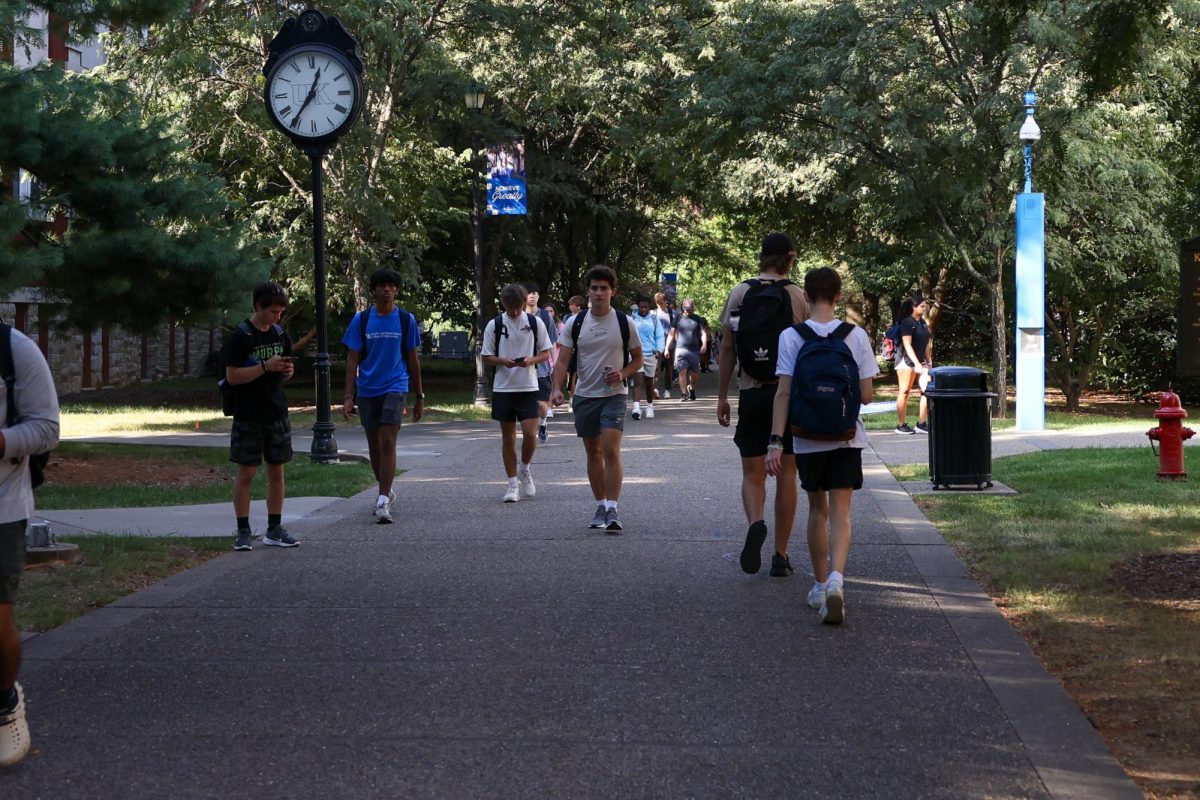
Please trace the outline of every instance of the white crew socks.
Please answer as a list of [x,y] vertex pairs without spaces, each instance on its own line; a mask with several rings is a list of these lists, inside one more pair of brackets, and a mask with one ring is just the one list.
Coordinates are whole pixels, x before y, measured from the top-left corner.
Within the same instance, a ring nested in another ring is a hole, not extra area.
[[618,505],[618,501],[613,501],[605,500],[604,503],[607,510],[616,510]]

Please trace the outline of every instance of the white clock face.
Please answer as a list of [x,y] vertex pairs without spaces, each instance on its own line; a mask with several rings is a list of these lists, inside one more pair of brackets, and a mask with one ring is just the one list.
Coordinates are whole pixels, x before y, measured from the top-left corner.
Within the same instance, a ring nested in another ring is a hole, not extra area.
[[320,50],[307,50],[290,55],[278,65],[272,76],[268,96],[274,115],[293,136],[315,139],[326,136],[340,127],[354,111],[356,85],[348,68],[338,59]]

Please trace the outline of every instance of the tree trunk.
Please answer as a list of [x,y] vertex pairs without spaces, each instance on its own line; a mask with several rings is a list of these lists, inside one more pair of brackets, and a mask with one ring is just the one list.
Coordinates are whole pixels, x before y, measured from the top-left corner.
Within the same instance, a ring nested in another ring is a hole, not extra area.
[[992,401],[992,417],[998,419],[1007,418],[1006,394],[1007,386],[1007,350],[1008,332],[1006,327],[1002,272],[997,268],[989,287],[991,318],[991,331],[993,342],[993,382],[992,389],[997,395]]

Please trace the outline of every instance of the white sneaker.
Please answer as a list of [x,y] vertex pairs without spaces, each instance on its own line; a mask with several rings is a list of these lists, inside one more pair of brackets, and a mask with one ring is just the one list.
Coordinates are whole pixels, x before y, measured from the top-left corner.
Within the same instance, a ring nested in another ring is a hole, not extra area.
[[503,502],[508,503],[514,503],[519,501],[520,497],[520,487],[518,482],[514,479],[509,481],[508,487],[503,497]]
[[536,496],[536,487],[533,480],[531,472],[527,467],[523,471],[519,469],[519,484],[521,497],[532,498]]
[[388,498],[390,503],[394,503],[396,500],[396,494],[394,489],[389,490],[389,494]]
[[669,390],[665,390],[662,394],[662,399],[671,399],[671,394]]
[[825,601],[820,610],[820,621],[825,624],[840,624],[844,621],[845,615],[842,581],[831,580],[827,583]]
[[553,408],[548,408],[547,410],[546,419],[550,419],[554,417],[554,413]]
[[654,419],[654,408],[652,404],[646,406],[645,411],[645,419]]
[[14,765],[21,761],[27,754],[30,748],[30,734],[26,719],[23,692],[19,684],[15,684],[18,699],[16,706],[9,712],[0,714],[0,768]]
[[810,608],[814,610],[819,610],[825,605],[826,595],[826,587],[822,584],[814,583],[807,596],[807,602]]
[[632,407],[631,416],[633,420],[640,420],[641,416],[641,407],[639,402],[635,402]]
[[377,520],[377,524],[391,524],[393,521],[390,508],[391,504],[390,500],[386,498],[380,498],[374,510],[374,515]]

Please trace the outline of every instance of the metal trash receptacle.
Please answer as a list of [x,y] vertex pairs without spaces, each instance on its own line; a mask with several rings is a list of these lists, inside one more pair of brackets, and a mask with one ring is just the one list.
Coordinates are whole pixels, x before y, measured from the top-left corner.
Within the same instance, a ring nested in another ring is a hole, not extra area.
[[997,395],[987,389],[988,374],[972,367],[945,366],[933,369],[930,374],[932,379],[925,392],[929,405],[929,462],[930,478],[933,488],[973,485],[977,490],[992,486],[991,463],[991,430],[990,401]]

